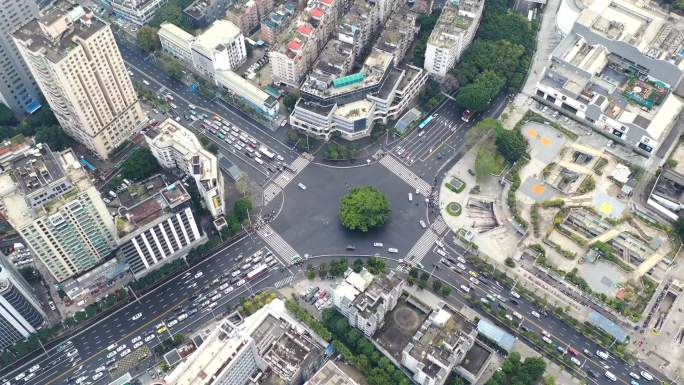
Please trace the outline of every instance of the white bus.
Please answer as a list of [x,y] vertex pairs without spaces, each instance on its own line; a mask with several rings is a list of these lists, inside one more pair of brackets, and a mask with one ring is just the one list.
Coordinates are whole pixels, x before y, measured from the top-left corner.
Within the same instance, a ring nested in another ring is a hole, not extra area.
[[275,154],[268,149],[267,147],[263,146],[261,146],[259,150],[260,152],[270,160],[272,160],[275,158]]

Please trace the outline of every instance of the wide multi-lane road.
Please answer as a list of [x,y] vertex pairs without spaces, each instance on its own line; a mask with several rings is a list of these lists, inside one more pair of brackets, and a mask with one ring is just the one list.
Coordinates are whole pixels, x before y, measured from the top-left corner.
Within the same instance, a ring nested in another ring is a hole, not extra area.
[[[120,367],[111,371],[113,375],[119,370],[127,371],[125,367],[134,357],[138,361],[145,351],[152,351],[160,342],[173,334],[189,332],[224,314],[228,305],[234,306],[241,296],[247,296],[254,292],[270,287],[289,274],[274,254],[270,273],[250,282],[230,282],[233,278],[229,273],[242,264],[245,259],[260,251],[264,260],[270,251],[257,236],[246,236],[153,291],[148,293],[65,341],[62,345],[51,349],[27,364],[2,373],[2,380],[37,385],[70,384],[82,377],[81,383],[104,384],[112,380],[110,373],[105,367]],[[158,332],[163,322],[167,331]],[[98,367],[104,374],[98,378]],[[231,288],[218,289],[225,284]],[[118,344],[111,351],[106,348]],[[244,278],[244,271],[237,278]]]

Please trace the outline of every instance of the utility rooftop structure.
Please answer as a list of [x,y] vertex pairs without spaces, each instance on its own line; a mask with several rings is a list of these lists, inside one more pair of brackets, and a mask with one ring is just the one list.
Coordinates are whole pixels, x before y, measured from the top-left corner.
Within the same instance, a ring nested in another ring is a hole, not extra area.
[[401,362],[413,375],[413,380],[422,385],[443,385],[454,368],[461,363],[468,352],[474,345],[477,335],[477,330],[475,325],[471,323],[460,314],[445,305],[432,311],[408,344],[403,349]]
[[21,154],[12,159],[7,171],[0,175],[0,198],[2,202],[3,212],[8,221],[19,233],[32,251],[48,269],[55,279],[60,282],[94,267],[109,255],[116,245],[116,232],[112,218],[97,190],[93,185],[73,152],[68,150],[55,154],[45,144],[39,144],[27,151],[23,149]]
[[146,118],[129,77],[109,26],[94,16],[89,9],[59,0],[39,18],[30,21],[12,34],[15,43],[65,132],[104,159],[133,133],[144,124]]
[[661,214],[670,220],[675,221],[682,215],[682,210],[684,207],[684,176],[672,170],[664,169],[657,178],[648,198],[647,204],[656,210]]
[[265,381],[287,385],[296,385],[309,379],[321,365],[325,342],[287,314],[283,300],[275,299],[239,324],[226,320],[208,337],[204,341],[193,354],[188,357],[166,377],[167,383],[177,385],[244,385],[260,374],[269,370],[274,378],[267,377]]
[[433,75],[444,76],[454,66],[473,39],[481,18],[484,6],[484,0],[462,0],[457,2],[449,0],[443,8],[442,12],[428,40],[425,55],[424,68]]
[[116,16],[133,23],[142,26],[150,22],[158,10],[168,2],[168,0],[111,0],[112,9]]

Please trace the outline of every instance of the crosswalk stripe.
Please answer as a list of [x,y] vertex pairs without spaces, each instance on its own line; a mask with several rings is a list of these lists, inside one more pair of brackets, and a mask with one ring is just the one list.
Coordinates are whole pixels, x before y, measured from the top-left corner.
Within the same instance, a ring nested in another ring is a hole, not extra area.
[[432,229],[427,229],[423,234],[410,250],[407,255],[407,259],[412,263],[419,263],[428,252],[434,243],[437,241],[438,237]]
[[264,204],[268,204],[308,165],[312,161],[304,155],[301,155],[288,166],[292,170],[287,170],[276,176],[270,184],[266,188],[263,194],[264,200]]
[[412,171],[395,159],[391,154],[387,154],[380,159],[379,163],[385,167],[418,191],[425,196],[431,195],[431,186]]
[[287,286],[292,282],[294,277],[293,275],[290,275],[276,282],[274,285],[275,288],[278,289],[282,287]]
[[294,257],[299,254],[276,232],[269,225],[265,225],[257,231],[257,234],[273,249],[274,253],[282,259],[281,262],[286,266],[291,265]]
[[431,227],[437,234],[441,236],[448,228],[448,226],[442,217],[440,217],[432,223]]

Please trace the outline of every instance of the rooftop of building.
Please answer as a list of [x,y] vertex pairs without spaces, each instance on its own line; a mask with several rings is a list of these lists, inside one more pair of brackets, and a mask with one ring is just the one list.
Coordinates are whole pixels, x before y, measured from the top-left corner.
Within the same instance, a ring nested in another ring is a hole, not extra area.
[[[11,171],[0,174],[0,195],[5,216],[16,229],[31,222],[39,216],[52,214],[70,200],[77,194],[91,190],[97,193],[93,185],[74,152],[70,149],[57,153],[47,155],[48,147],[44,144],[39,144],[34,147],[40,151],[17,158],[18,162],[24,164],[24,168],[16,168]],[[53,194],[52,187],[65,183],[66,189],[62,189],[60,194],[45,200],[38,208],[30,207],[29,198],[40,196],[41,189],[49,186],[50,190],[45,192]],[[32,158],[38,161],[32,165],[30,161]],[[65,179],[55,177],[61,173]],[[35,179],[31,174],[35,173]]]
[[128,207],[122,206],[119,209],[119,215],[117,223],[117,231],[120,237],[130,233],[157,219],[167,213],[171,212],[177,207],[189,201],[190,196],[181,183],[177,181],[168,185],[164,183],[160,186],[158,181],[163,181],[162,177],[146,181],[141,185],[134,185],[128,188],[135,190],[128,192],[135,194],[143,199],[132,201],[133,205]]
[[311,377],[309,379],[304,385],[360,385],[347,374],[333,361],[329,360]]
[[340,27],[344,25],[353,27],[356,29],[364,28],[366,27],[370,28],[370,25],[367,24],[370,19],[369,18],[370,13],[373,12],[373,6],[369,2],[362,0],[355,0],[351,5],[349,9],[341,18],[339,23]]
[[218,19],[209,28],[197,36],[195,38],[193,48],[195,49],[200,47],[207,52],[218,51],[225,49],[225,46],[229,44],[240,36],[242,33],[238,27],[230,21],[223,19]]
[[25,195],[30,195],[48,186],[61,179],[65,176],[61,165],[53,153],[46,144],[39,143],[30,150],[13,159],[8,166],[9,171],[20,192]]
[[[238,351],[253,342],[258,353],[277,375],[286,375],[298,369],[303,362],[315,358],[314,354],[323,355],[323,341],[314,336],[303,326],[287,314],[283,300],[275,299],[239,324],[226,320],[205,339],[204,343],[173,370],[165,379],[169,383],[180,385],[208,385],[225,370]],[[281,369],[275,365],[285,365]]]
[[358,73],[331,79],[331,83],[326,86],[309,81],[305,81],[301,88],[302,91],[319,97],[331,97],[350,92],[357,91],[361,89],[378,85],[382,80],[393,62],[393,55],[384,51],[373,49],[366,59],[361,69]]
[[[602,114],[620,123],[629,128],[626,133],[630,142],[638,143],[644,135],[658,141],[683,107],[682,100],[668,96],[676,91],[670,82],[678,83],[682,73],[673,64],[649,58],[639,52],[635,48],[623,43],[609,42],[605,45],[599,42],[599,36],[585,30],[585,34],[572,33],[565,37],[553,51],[551,64],[547,68],[542,84],[562,90],[589,105],[586,111],[586,116],[597,122]],[[642,79],[631,74],[633,63],[651,78]],[[617,53],[611,50],[618,48]],[[663,76],[669,80],[662,80]]]
[[217,1],[221,0],[196,0],[186,7],[183,12],[197,19],[203,17],[211,5]]
[[141,10],[155,2],[157,0],[111,0],[112,4],[117,4],[124,7],[131,9]]
[[474,20],[471,18],[460,13],[458,6],[448,3],[442,8],[442,12],[428,40],[428,44],[444,48],[444,47],[448,47],[455,43],[454,37],[468,29]]
[[672,170],[665,169],[658,178],[653,190],[654,193],[667,198],[673,202],[684,203],[684,176]]
[[180,40],[188,42],[194,39],[194,36],[181,28],[172,23],[164,22],[160,26],[158,33],[163,36],[171,37],[177,40]]
[[376,276],[367,288],[356,297],[352,303],[352,306],[356,307],[362,317],[367,318],[376,312],[377,306],[384,300],[385,296],[403,282],[401,279],[393,274],[385,275]]
[[156,127],[147,130],[145,134],[154,145],[162,148],[171,147],[175,148],[177,152],[184,155],[188,161],[188,163],[193,165],[193,174],[199,177],[200,181],[207,180],[216,180],[220,172],[218,168],[218,161],[216,156],[205,149],[203,147],[199,140],[194,133],[171,118],[167,118]]
[[68,55],[69,51],[79,46],[77,40],[86,40],[101,30],[109,26],[95,16],[90,9],[78,5],[74,5],[65,0],[59,0],[42,15],[37,19],[33,19],[13,33],[14,37],[23,42],[31,51],[36,52],[42,51],[45,56],[52,62],[58,62]]
[[0,143],[0,169],[5,170],[11,167],[12,160],[19,156],[21,156],[33,146],[33,141],[31,138],[18,135],[10,139],[6,139]]

